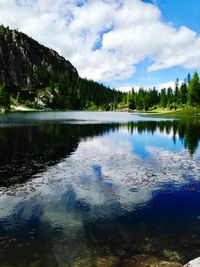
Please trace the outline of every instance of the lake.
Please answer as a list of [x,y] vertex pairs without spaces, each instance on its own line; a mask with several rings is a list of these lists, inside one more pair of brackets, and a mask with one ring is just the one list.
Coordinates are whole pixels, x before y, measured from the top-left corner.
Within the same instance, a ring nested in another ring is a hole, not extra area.
[[145,117],[134,113],[96,112],[29,112],[25,113],[14,113],[0,116],[0,266],[41,267],[45,266],[56,267],[108,266],[104,262],[109,259],[113,260],[112,266],[122,266],[122,261],[138,254],[148,254],[164,260],[173,260],[185,263],[200,255],[200,151],[199,147],[200,133],[200,120],[174,120]]

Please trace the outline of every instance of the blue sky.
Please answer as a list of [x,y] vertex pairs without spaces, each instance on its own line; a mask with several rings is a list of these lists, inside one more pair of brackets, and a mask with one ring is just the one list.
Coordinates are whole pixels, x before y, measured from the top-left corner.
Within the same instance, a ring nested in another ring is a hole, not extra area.
[[77,69],[81,76],[101,82],[112,87],[128,90],[133,86],[137,88],[143,86],[147,88],[155,86],[159,88],[166,86],[173,85],[177,77],[182,81],[187,76],[188,72],[192,73],[200,68],[200,0],[183,0],[179,1],[171,0],[77,0],[47,0],[0,0],[0,22],[13,28],[18,29],[32,37],[41,43],[55,50],[69,60]]
[[183,0],[179,1],[171,0],[157,0],[156,2],[158,7],[162,10],[163,17],[166,21],[170,21],[177,27],[184,25],[195,31],[199,33],[200,29],[200,4],[199,0]]

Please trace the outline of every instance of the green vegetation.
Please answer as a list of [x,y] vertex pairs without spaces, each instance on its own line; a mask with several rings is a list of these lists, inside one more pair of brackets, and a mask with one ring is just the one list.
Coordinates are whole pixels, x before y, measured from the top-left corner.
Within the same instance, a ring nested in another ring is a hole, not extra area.
[[123,102],[123,97],[127,95],[114,89],[113,90],[103,85],[93,81],[80,78],[80,77],[71,73],[67,72],[63,73],[55,75],[55,74],[45,79],[45,75],[40,78],[34,88],[18,88],[14,90],[12,88],[8,88],[9,95],[9,99],[7,99],[8,95],[5,95],[5,90],[3,86],[0,89],[0,107],[4,108],[8,110],[11,102],[13,104],[21,104],[31,108],[38,109],[43,109],[47,108],[54,109],[81,110],[112,110],[117,109],[119,104]]
[[124,110],[122,109],[131,110],[143,110],[145,111],[158,109],[170,111],[175,111],[181,109],[181,112],[177,114],[187,115],[190,116],[194,114],[199,115],[200,95],[200,83],[198,74],[196,71],[191,79],[189,73],[187,79],[180,85],[178,78],[175,83],[175,89],[169,88],[163,88],[160,92],[154,87],[153,89],[145,90],[141,87],[136,93],[133,88],[131,92],[125,93],[110,89],[101,84],[78,77],[79,76],[71,78],[64,74],[59,75],[55,81],[51,80],[51,86],[46,89],[47,92],[52,95],[52,101],[48,106],[52,108],[81,109],[94,110]]
[[106,87],[105,86],[94,81],[80,78],[79,76],[71,72],[59,73],[49,73],[45,68],[37,69],[37,80],[35,77],[36,85],[32,88],[23,88],[13,91],[11,89],[1,86],[0,89],[0,107],[8,110],[10,106],[9,99],[11,95],[13,103],[19,103],[31,108],[39,109],[48,108],[55,109],[78,110],[136,110],[142,110],[147,111],[156,110],[160,115],[175,116],[184,116],[199,115],[200,97],[200,83],[198,74],[196,71],[190,80],[190,74],[180,86],[177,78],[175,89],[169,88],[163,88],[160,92],[155,88],[147,90],[140,88],[136,93],[133,88],[131,92],[125,93]]
[[69,72],[64,73],[48,75],[48,73],[41,75],[36,84],[35,88],[30,89],[26,88],[12,94],[12,97],[20,103],[32,108],[47,108],[56,109],[79,110],[112,110],[117,108],[118,104],[122,102],[123,97],[123,93],[107,87],[103,85],[93,81],[80,78],[79,76]]
[[166,117],[177,118],[175,117],[184,119],[191,118],[200,119],[200,108],[196,107],[197,108],[187,107],[187,108],[174,110],[170,110],[170,111],[166,109],[157,109],[151,112],[148,112],[144,115],[150,116],[148,115],[153,116]]
[[177,79],[175,83],[175,87],[174,91],[171,87],[167,88],[163,88],[160,92],[154,88],[153,89],[145,90],[141,87],[137,93],[132,88],[132,92],[127,97],[129,100],[129,107],[134,109],[141,110],[147,110],[145,111],[158,109],[167,110],[172,110],[185,109],[187,110],[195,107],[195,111],[199,109],[200,103],[200,85],[199,76],[197,72],[196,71],[191,79],[190,73],[181,85]]
[[164,254],[168,260],[176,262],[178,262],[182,259],[181,258],[176,251],[164,250]]
[[190,105],[194,105],[196,106],[200,104],[200,84],[199,77],[197,72],[195,72],[193,78],[190,82],[188,86],[188,101]]
[[10,93],[8,88],[4,86],[0,86],[0,113],[1,111],[4,112],[9,111],[10,107]]
[[9,27],[6,28],[2,25],[0,25],[0,35],[4,35],[5,34],[8,29],[9,31]]

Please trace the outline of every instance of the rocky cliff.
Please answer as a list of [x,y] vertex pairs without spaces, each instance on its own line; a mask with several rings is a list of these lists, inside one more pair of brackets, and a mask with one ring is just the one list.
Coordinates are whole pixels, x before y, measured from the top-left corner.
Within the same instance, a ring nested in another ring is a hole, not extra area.
[[122,93],[91,80],[84,79],[79,76],[77,71],[70,62],[53,50],[46,47],[24,34],[15,30],[10,30],[8,27],[0,26],[0,110],[7,111],[16,107],[21,104],[29,108],[40,109],[54,109],[81,110],[85,109],[92,110],[108,110],[112,109],[122,102],[123,98]]
[[66,60],[55,51],[44,46],[40,44],[36,41],[24,34],[15,30],[11,30],[7,27],[0,26],[0,84],[5,85],[11,87],[22,87],[30,88],[35,86],[39,79],[38,76],[45,72],[50,74],[55,73],[62,73],[69,72],[78,75],[78,72],[68,60]]

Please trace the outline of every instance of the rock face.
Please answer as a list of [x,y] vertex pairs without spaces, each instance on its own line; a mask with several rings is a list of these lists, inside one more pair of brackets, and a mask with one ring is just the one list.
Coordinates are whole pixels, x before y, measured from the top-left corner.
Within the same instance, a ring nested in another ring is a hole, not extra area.
[[5,85],[11,87],[24,87],[29,88],[34,87],[39,74],[43,74],[44,71],[49,73],[66,72],[70,72],[78,75],[77,71],[70,62],[66,60],[55,51],[44,46],[40,44],[31,38],[24,34],[15,30],[11,30],[0,25],[0,84]]

